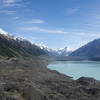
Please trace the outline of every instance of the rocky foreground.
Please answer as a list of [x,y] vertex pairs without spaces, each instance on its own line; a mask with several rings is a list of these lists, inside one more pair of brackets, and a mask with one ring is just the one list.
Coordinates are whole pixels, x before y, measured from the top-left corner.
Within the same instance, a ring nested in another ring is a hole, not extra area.
[[61,74],[56,71],[53,71],[46,68],[48,60],[47,60],[43,57],[34,57],[32,58],[23,58],[25,59],[19,58],[14,58],[6,60],[1,60],[0,63],[0,100],[100,100],[100,82],[92,78],[88,78],[82,77],[81,78],[77,80],[73,80],[71,77]]

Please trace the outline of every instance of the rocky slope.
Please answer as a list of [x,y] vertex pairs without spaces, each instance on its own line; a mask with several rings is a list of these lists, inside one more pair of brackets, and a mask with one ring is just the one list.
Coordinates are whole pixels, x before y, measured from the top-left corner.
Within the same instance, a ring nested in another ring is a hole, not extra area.
[[7,35],[0,33],[0,57],[15,57],[28,56],[32,56],[37,55],[35,56],[42,55],[46,55],[46,52],[44,51],[39,47],[33,44],[26,40],[13,37],[13,36],[7,34]]
[[36,44],[34,42],[34,44],[30,42],[29,41],[22,38],[18,38],[11,35],[5,31],[1,29],[0,30],[0,57],[4,56],[9,57],[14,57],[27,56],[42,55],[57,56],[68,56],[71,52],[72,51],[68,51],[67,48],[67,47],[60,49],[54,49],[48,48],[48,47],[44,45]]
[[85,45],[73,52],[68,56],[80,57],[91,58],[96,57],[100,57],[100,39],[97,39],[93,41],[88,43],[88,44]]
[[30,58],[14,58],[6,60],[1,60],[0,63],[0,100],[100,100],[100,82],[94,79],[90,78],[86,78],[82,77],[77,80],[73,80],[71,77],[58,73],[60,72],[50,70],[45,67],[47,66],[49,59],[46,57],[34,57]]

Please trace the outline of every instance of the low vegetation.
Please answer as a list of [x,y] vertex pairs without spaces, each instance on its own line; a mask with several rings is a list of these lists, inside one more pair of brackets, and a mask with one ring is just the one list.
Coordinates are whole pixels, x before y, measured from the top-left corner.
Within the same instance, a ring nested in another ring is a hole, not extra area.
[[63,75],[56,71],[54,71],[47,69],[47,66],[50,60],[48,59],[49,58],[44,56],[36,57],[35,56],[31,58],[14,58],[3,60],[0,61],[0,100],[99,100],[100,96],[100,82],[92,78],[87,78],[81,77],[81,78],[77,80],[73,80],[71,77]]

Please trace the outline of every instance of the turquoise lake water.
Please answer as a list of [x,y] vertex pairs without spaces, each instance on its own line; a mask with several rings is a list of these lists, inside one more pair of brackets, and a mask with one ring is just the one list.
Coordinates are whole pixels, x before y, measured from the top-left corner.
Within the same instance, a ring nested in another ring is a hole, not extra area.
[[73,79],[78,79],[78,78],[83,76],[88,77],[92,77],[98,80],[100,80],[100,62],[90,61],[58,61],[53,63],[49,65],[48,64],[48,68],[51,68],[49,69],[60,71],[58,72],[63,73],[69,76],[73,77]]

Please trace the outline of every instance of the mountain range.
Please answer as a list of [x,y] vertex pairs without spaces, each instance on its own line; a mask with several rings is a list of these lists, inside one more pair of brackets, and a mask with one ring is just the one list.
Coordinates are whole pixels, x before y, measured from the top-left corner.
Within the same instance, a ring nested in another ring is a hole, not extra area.
[[49,56],[67,56],[72,53],[72,51],[68,51],[67,48],[67,47],[62,48],[58,49],[52,49],[44,45],[39,45],[37,44],[40,48],[46,52]]
[[39,47],[34,44],[33,44],[30,42],[26,40],[20,38],[16,38],[13,36],[8,34],[4,34],[7,32],[3,31],[0,31],[0,56],[2,57],[3,56],[10,57],[14,57],[18,56],[16,57],[25,56],[31,56],[36,55],[36,56],[40,55],[44,55],[47,53],[44,51]]
[[31,56],[35,55],[36,56],[41,55],[56,56],[66,56],[71,53],[69,52],[71,51],[67,51],[67,47],[66,47],[62,49],[53,49],[46,47],[48,46],[41,45],[34,43],[34,44],[30,42],[29,41],[22,38],[18,38],[11,35],[7,32],[1,29],[0,30],[0,54],[1,58],[3,56],[12,57],[19,56],[17,57],[22,56]]
[[76,50],[72,52],[73,51],[69,51],[68,52],[67,47],[60,49],[52,49],[44,45],[40,45],[35,43],[34,44],[30,42],[29,41],[22,38],[18,38],[11,35],[3,30],[0,29],[0,57],[4,56],[9,57],[14,57],[29,56],[33,56],[46,55],[56,57],[58,59],[59,56],[59,59],[67,59],[71,58],[70,59],[74,58],[77,59],[75,58],[81,59],[79,58],[90,59],[94,58],[98,59],[96,58],[100,59],[100,39],[97,39],[90,42]]

